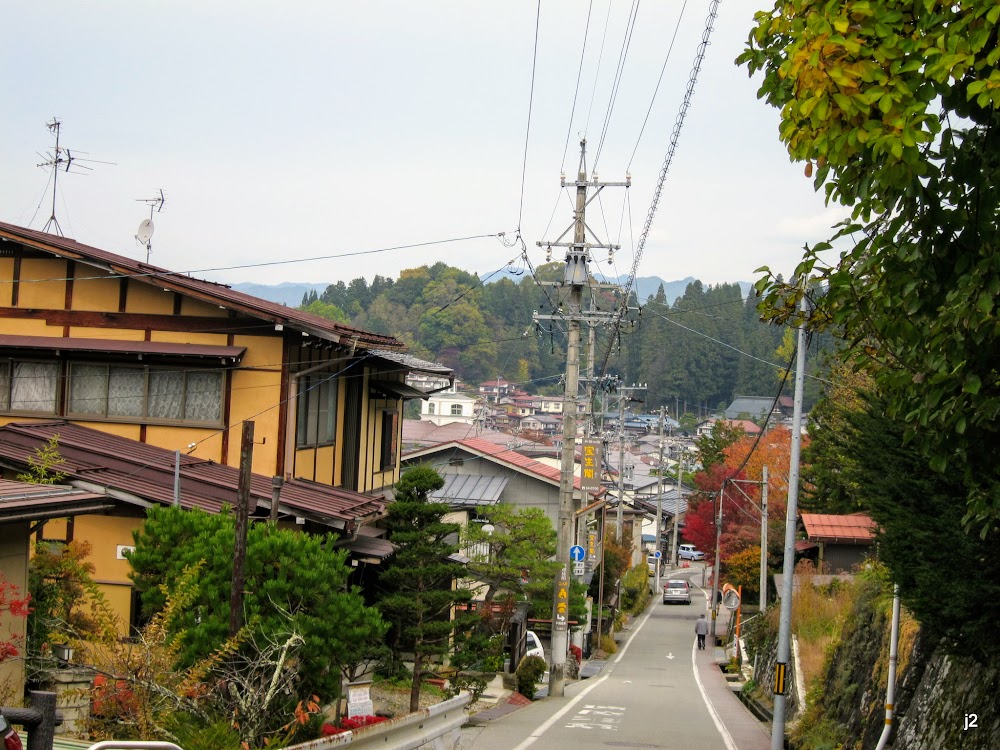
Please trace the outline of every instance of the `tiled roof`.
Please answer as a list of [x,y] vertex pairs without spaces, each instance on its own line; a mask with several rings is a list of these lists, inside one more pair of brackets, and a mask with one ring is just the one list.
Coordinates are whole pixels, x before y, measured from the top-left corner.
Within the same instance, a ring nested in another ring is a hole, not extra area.
[[[110,496],[124,499],[123,493],[142,501],[167,505],[173,502],[175,452],[60,420],[48,420],[32,423],[13,423],[0,428],[0,462],[9,466],[24,467],[30,455],[54,436],[58,436],[59,453],[66,462],[58,468],[66,474],[66,481],[81,485],[105,488]],[[283,514],[301,517],[325,526],[344,528],[382,514],[386,503],[382,499],[343,489],[299,479],[284,482],[280,495],[279,509]],[[235,506],[239,469],[183,454],[180,458],[181,507],[198,508],[217,514],[224,505]],[[251,480],[251,508],[270,509],[272,494],[271,477],[253,473]]]
[[841,542],[854,542],[862,544],[869,544],[874,540],[876,528],[874,521],[869,517],[863,514],[839,515],[803,513],[801,519],[810,541]]
[[132,277],[137,281],[178,292],[240,313],[276,324],[286,325],[319,338],[336,342],[357,339],[363,346],[400,348],[403,344],[394,337],[368,332],[332,321],[313,314],[237,291],[225,285],[203,280],[89,246],[67,238],[0,222],[0,238],[18,241],[28,246],[66,258],[80,261],[107,270],[116,275]]

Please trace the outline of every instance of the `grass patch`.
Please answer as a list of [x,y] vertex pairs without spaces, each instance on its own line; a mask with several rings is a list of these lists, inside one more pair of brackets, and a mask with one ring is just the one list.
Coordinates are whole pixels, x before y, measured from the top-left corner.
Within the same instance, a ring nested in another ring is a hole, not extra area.
[[813,586],[814,570],[811,565],[800,563],[796,569],[799,585],[793,600],[792,613],[792,631],[798,636],[799,656],[805,684],[810,685],[812,681],[822,676],[827,653],[839,637],[842,625],[852,608],[854,596],[853,591],[854,585],[837,579],[825,586]]

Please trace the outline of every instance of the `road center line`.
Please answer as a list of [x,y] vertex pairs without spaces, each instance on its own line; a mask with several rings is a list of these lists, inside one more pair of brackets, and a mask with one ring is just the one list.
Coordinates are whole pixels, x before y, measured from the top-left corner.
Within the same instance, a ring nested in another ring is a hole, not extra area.
[[[561,709],[541,725],[530,735],[512,750],[525,750],[529,747],[572,709],[590,692],[605,681],[611,676],[611,672],[596,679],[593,683],[583,690]],[[629,648],[632,639],[646,623],[653,611],[653,607],[651,607],[630,636],[625,645],[615,658],[613,663],[617,664],[623,657]],[[737,750],[734,745],[728,750]]]

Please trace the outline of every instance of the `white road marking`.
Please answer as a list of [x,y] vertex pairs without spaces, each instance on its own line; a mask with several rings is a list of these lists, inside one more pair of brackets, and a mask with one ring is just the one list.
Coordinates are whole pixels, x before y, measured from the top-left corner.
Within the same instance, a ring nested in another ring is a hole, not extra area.
[[[597,679],[590,685],[583,690],[566,705],[541,725],[530,735],[512,750],[525,750],[529,747],[582,700],[587,694],[610,677],[612,670]],[[613,663],[614,665],[621,660],[630,646],[632,638],[630,637],[623,648],[618,653]],[[637,634],[648,620],[654,609],[650,609],[642,619],[634,631],[633,636]],[[729,750],[736,750],[735,746]]]
[[675,657],[672,653],[668,653],[666,656],[667,659],[673,660]]
[[694,677],[704,703],[708,711],[728,750],[738,750],[731,736],[719,717],[713,706],[709,700],[699,676],[696,658],[696,654],[697,646],[695,641],[692,645],[691,659]]

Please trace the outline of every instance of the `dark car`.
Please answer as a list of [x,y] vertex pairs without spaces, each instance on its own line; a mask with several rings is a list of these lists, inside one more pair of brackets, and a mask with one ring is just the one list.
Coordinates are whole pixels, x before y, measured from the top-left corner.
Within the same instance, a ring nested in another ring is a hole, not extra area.
[[671,579],[666,582],[663,589],[663,604],[675,602],[691,604],[690,586],[687,581],[678,579]]

